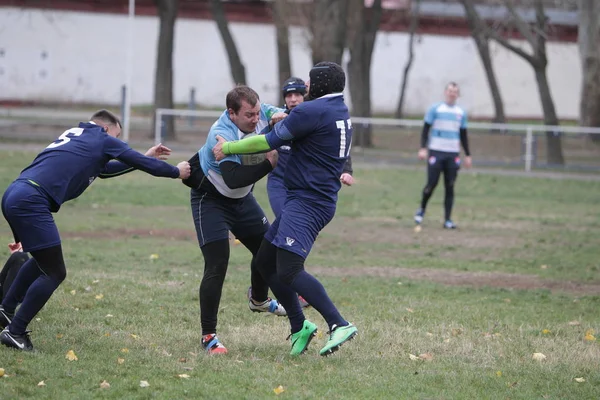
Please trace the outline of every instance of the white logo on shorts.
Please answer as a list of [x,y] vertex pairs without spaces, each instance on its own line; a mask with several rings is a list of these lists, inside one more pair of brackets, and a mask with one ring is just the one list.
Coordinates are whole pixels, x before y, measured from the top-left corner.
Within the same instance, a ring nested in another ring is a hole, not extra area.
[[267,217],[266,216],[262,218],[262,221],[263,225],[268,223]]
[[288,237],[286,237],[286,243],[288,246],[292,246],[295,242],[295,239]]

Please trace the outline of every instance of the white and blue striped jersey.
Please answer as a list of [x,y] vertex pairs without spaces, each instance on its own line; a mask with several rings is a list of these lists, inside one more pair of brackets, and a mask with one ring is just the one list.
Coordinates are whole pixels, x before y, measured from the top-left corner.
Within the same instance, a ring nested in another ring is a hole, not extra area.
[[456,153],[460,153],[460,129],[467,127],[467,115],[464,109],[455,104],[451,106],[443,102],[439,102],[431,106],[425,116],[424,121],[431,125],[428,146],[429,149],[438,151]]
[[[248,135],[243,132],[231,121],[228,111],[226,109],[216,122],[212,126],[208,134],[205,145],[198,152],[201,167],[204,174],[217,190],[224,196],[231,198],[241,198],[247,195],[251,190],[253,185],[235,189],[229,188],[224,181],[219,166],[220,162],[231,161],[241,164],[241,159],[239,155],[229,155],[219,162],[216,161],[212,151],[217,142],[216,135],[223,137],[227,141],[237,141]],[[261,103],[260,119],[254,132],[259,133],[268,127],[272,115],[278,112],[283,112],[285,110],[265,103]]]

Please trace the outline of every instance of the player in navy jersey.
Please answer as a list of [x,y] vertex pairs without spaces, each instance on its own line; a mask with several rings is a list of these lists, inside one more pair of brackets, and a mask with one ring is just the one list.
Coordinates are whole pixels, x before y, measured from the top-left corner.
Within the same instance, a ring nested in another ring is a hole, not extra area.
[[[284,177],[285,171],[291,150],[291,146],[286,144],[277,149],[279,156],[277,167],[268,175],[267,186],[267,190],[270,206],[276,218],[280,215],[286,196],[286,192],[284,184]],[[295,77],[290,77],[284,83],[282,89],[282,93],[284,101],[285,112],[289,114],[293,108],[302,103],[307,92],[307,88],[306,84],[302,79]],[[344,167],[340,180],[344,185],[351,186],[354,182],[352,164],[350,155],[348,155],[348,159]]]
[[154,146],[143,155],[133,150],[125,143],[117,139],[121,132],[121,124],[116,116],[104,109],[95,113],[90,120],[66,131],[38,155],[34,160],[6,190],[2,198],[1,209],[12,231],[16,243],[22,244],[23,250],[32,256],[20,269],[0,307],[0,342],[6,346],[25,351],[33,350],[27,326],[66,277],[66,270],[59,233],[51,213],[58,212],[62,204],[81,195],[96,178],[110,178],[138,169],[155,176],[186,179],[190,174],[190,166],[186,160],[175,167],[161,160],[170,154],[170,149],[160,145]]
[[459,86],[451,81],[445,88],[445,101],[436,103],[430,107],[424,118],[424,124],[421,137],[421,147],[418,153],[419,160],[428,159],[427,182],[422,193],[421,207],[416,211],[414,218],[415,224],[420,225],[423,221],[427,204],[439,180],[440,174],[444,174],[445,195],[444,200],[445,217],[443,227],[447,229],[456,229],[456,224],[452,221],[451,216],[454,200],[454,187],[460,166],[460,145],[462,144],[465,154],[465,167],[470,168],[472,163],[467,136],[467,116],[465,110],[456,104],[459,94]]
[[[218,161],[213,157],[212,148],[217,142],[216,136],[220,135],[231,140],[237,140],[267,128],[273,118],[285,117],[284,110],[261,102],[257,93],[247,86],[237,86],[226,95],[226,109],[218,120],[211,127],[205,144],[191,160],[191,164],[195,166],[191,179],[184,182],[191,187],[191,207],[199,245],[204,259],[204,271],[199,290],[200,311],[203,348],[210,354],[224,354],[228,351],[217,336],[217,325],[219,306],[230,255],[229,231],[255,256],[269,226],[267,218],[252,193],[253,184],[272,171],[277,162],[277,151],[267,152],[267,159],[255,165],[244,165],[241,157],[234,155]],[[267,312],[282,316],[286,311],[277,300],[268,297],[269,286],[255,266],[251,263],[251,286],[248,292],[248,306],[252,312]]]
[[245,154],[276,149],[285,144],[291,145],[292,151],[285,171],[284,182],[287,191],[284,210],[271,226],[254,261],[274,293],[286,309],[291,327],[292,355],[302,354],[316,334],[317,326],[305,318],[296,293],[305,298],[324,318],[328,324],[330,335],[326,344],[320,351],[321,356],[331,354],[357,334],[357,328],[343,318],[327,294],[322,284],[305,270],[304,263],[318,234],[334,218],[338,192],[341,187],[340,177],[351,147],[352,129],[349,113],[342,94],[345,86],[345,73],[338,64],[330,62],[320,62],[310,70],[309,101],[296,106],[284,120],[274,125],[272,132],[244,140],[226,142],[224,138],[218,137],[219,142],[213,149],[216,159],[221,159],[230,154]]

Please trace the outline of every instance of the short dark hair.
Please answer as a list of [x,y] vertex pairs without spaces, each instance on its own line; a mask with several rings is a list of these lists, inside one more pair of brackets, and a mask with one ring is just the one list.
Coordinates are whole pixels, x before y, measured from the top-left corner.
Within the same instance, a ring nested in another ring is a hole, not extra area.
[[226,97],[226,105],[227,109],[232,109],[236,114],[240,109],[242,105],[242,101],[247,102],[252,108],[260,101],[259,96],[256,91],[249,87],[244,85],[240,85],[229,91]]
[[446,89],[448,89],[450,87],[454,87],[459,88],[459,86],[456,82],[452,81],[451,81],[449,82],[448,82],[445,88]]
[[94,113],[91,118],[92,121],[100,121],[108,124],[115,125],[121,128],[122,128],[121,122],[117,116],[111,112],[105,109],[103,109]]

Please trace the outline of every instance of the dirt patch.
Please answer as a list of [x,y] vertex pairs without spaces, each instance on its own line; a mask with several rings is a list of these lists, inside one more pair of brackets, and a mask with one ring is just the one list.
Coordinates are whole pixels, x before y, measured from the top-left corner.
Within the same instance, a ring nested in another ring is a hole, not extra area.
[[400,278],[429,281],[452,286],[494,287],[501,288],[523,290],[548,289],[554,292],[565,292],[578,295],[600,295],[600,283],[587,284],[574,282],[557,281],[542,279],[534,275],[482,272],[464,272],[422,268],[418,269],[385,267],[358,267],[354,268],[318,267],[311,266],[307,269],[314,275],[340,277],[361,277]]
[[100,230],[76,232],[61,232],[61,237],[71,239],[117,239],[137,237],[152,237],[176,240],[187,240],[196,239],[196,234],[193,230],[177,229],[162,229],[158,230],[138,229],[113,229],[109,230]]

